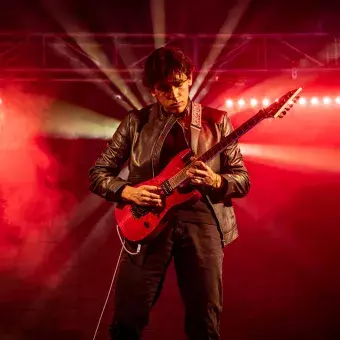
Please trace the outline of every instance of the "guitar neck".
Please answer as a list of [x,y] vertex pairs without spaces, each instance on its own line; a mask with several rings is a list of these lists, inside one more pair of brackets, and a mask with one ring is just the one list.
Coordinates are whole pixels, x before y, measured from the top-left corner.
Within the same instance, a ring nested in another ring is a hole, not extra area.
[[[200,156],[196,159],[205,162],[209,161],[225,150],[230,144],[237,140],[248,131],[250,130],[261,121],[264,119],[264,116],[260,110],[258,113],[249,119],[241,125],[226,137],[222,138],[220,142],[216,144],[210,149]],[[181,170],[174,176],[167,181],[173,189],[188,179],[186,173],[187,169],[192,165],[188,164],[185,168]]]
[[256,114],[241,125],[226,137],[222,138],[220,142],[214,145],[214,146],[199,157],[198,156],[198,160],[205,162],[209,161],[225,150],[229,145],[237,140],[264,119],[264,116],[260,114]]

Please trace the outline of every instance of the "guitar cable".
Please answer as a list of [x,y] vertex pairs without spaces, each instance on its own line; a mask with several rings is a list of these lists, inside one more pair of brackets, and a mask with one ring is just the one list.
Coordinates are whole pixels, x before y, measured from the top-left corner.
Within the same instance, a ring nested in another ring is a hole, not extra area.
[[127,249],[125,245],[125,239],[123,239],[120,233],[119,228],[117,223],[117,231],[120,241],[122,245],[118,258],[114,272],[111,281],[107,295],[106,299],[103,306],[94,334],[92,340],[95,340],[97,335],[98,330],[105,310],[108,301],[112,290],[113,284],[115,280],[119,264],[123,251],[124,249],[128,254],[132,255],[136,255],[140,253],[141,248],[141,244],[139,244],[138,243],[136,252],[132,252]]
[[136,252],[132,252],[127,249],[125,245],[125,238],[124,241],[120,233],[118,224],[116,225],[117,231],[117,233],[119,237],[120,241],[122,245],[122,247],[128,254],[133,255],[138,255],[140,252],[141,248],[141,244],[139,244],[138,243]]

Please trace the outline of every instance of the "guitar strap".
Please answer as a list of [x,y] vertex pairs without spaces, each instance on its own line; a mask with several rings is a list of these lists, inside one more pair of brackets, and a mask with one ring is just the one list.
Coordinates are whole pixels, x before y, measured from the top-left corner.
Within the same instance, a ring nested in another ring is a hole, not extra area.
[[201,128],[201,124],[202,106],[201,104],[194,102],[192,102],[191,115],[191,123],[190,127],[191,131],[191,147],[195,155],[197,156],[197,150],[199,135]]

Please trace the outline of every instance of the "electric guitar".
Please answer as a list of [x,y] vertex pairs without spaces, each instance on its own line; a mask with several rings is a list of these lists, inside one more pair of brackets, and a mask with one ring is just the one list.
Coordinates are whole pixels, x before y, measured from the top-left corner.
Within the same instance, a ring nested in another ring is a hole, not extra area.
[[[118,203],[114,211],[116,221],[122,235],[129,241],[142,243],[157,235],[163,228],[173,208],[187,201],[198,200],[202,197],[201,193],[196,189],[189,189],[186,185],[189,181],[186,172],[192,164],[190,160],[191,149],[186,149],[176,155],[159,175],[149,180],[139,184],[136,187],[143,185],[150,185],[159,187],[163,203],[162,207],[151,207],[141,206],[134,204]],[[196,160],[207,162],[222,152],[233,142],[237,140],[243,135],[263,120],[267,118],[282,118],[298,99],[298,95],[303,88],[299,88],[288,92],[274,102],[269,106],[260,110],[253,116],[203,154],[199,156]]]

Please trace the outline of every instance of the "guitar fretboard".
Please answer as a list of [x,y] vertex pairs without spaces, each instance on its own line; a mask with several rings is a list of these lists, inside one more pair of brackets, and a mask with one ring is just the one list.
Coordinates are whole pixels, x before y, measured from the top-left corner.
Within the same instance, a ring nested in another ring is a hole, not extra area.
[[[262,110],[255,115],[249,119],[228,135],[226,137],[222,138],[220,142],[214,145],[214,146],[196,159],[206,163],[215,157],[222,152],[232,143],[237,140],[243,135],[250,130],[261,121],[266,117],[260,113]],[[186,172],[193,163],[189,163],[186,167],[181,170],[175,175],[168,180],[173,190],[182,183],[188,179]]]

